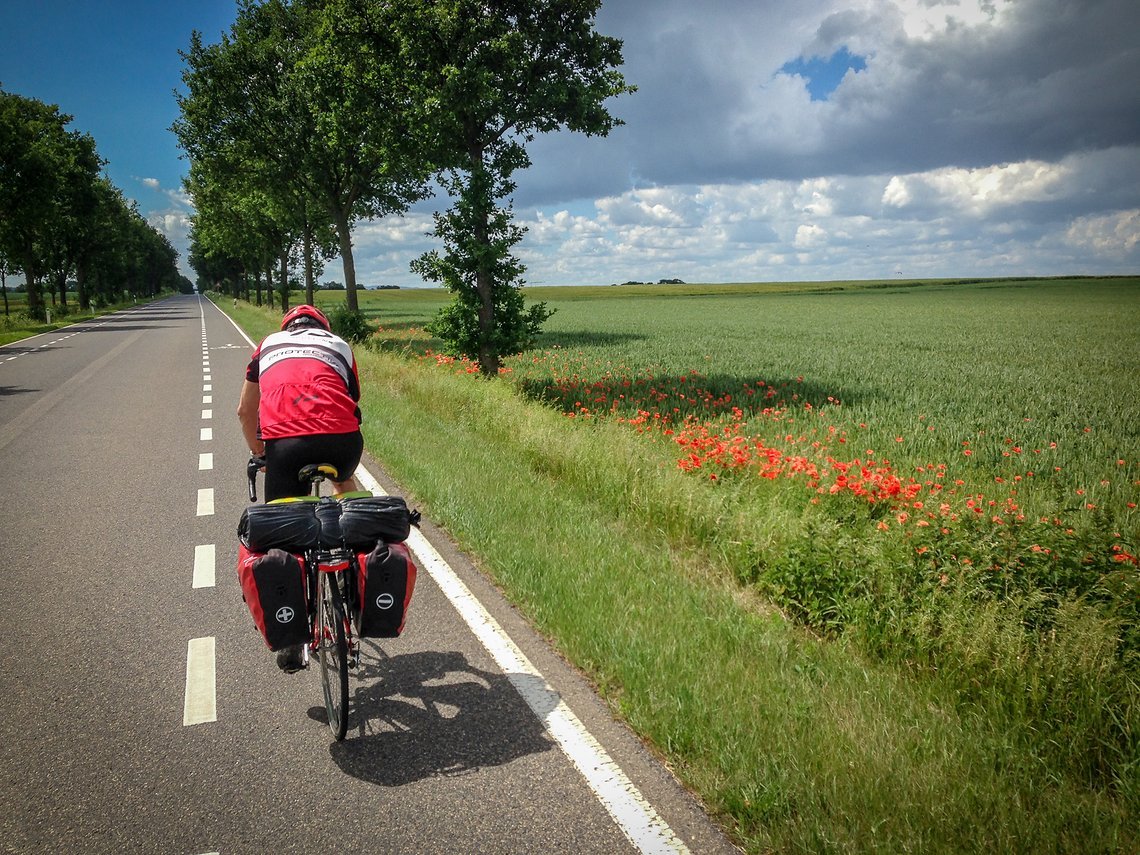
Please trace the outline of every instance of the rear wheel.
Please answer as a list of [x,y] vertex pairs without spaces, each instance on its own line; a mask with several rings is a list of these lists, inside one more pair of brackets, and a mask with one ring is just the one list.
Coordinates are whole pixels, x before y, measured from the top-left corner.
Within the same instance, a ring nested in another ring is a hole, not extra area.
[[317,656],[319,662],[321,679],[330,728],[337,740],[343,740],[347,732],[348,720],[348,663],[344,605],[333,574],[320,572],[317,624],[317,634],[319,641]]

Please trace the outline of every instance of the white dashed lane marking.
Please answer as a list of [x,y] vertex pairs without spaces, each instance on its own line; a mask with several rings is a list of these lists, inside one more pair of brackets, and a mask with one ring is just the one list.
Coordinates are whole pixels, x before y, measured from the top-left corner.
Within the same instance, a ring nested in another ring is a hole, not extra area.
[[215,586],[216,551],[214,544],[196,545],[193,575],[192,588],[211,588]]
[[[13,361],[22,356],[36,352],[64,342],[88,330],[104,324],[90,324],[76,331],[52,340],[46,343],[37,345],[33,348],[29,350],[22,351],[13,355],[6,357],[1,364]],[[24,346],[33,339],[51,333],[43,333],[12,343],[14,345]]]
[[215,637],[204,637],[192,639],[188,642],[186,680],[184,706],[184,726],[216,721]]
[[[216,649],[215,636],[192,639],[188,642],[184,704],[184,727],[217,721],[216,688]],[[216,544],[203,544],[195,546],[192,589],[214,588],[216,579]],[[203,394],[212,391],[204,313],[200,295],[199,304],[202,322],[203,374]],[[214,514],[214,488],[198,488],[196,516],[210,516]],[[199,452],[198,470],[213,471],[214,456],[212,452]],[[200,427],[200,442],[210,442],[214,439],[212,427]],[[202,420],[211,420],[213,415],[212,409],[202,409]],[[202,398],[202,405],[212,405],[212,394],[204,394]]]
[[201,488],[198,490],[197,507],[197,516],[209,516],[214,514],[214,492],[213,488]]

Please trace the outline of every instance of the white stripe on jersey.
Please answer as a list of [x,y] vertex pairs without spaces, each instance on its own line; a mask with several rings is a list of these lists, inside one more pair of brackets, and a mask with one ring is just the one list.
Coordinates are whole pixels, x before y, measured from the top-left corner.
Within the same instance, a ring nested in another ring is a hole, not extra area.
[[259,377],[264,375],[267,370],[285,360],[296,358],[309,358],[321,361],[337,372],[348,386],[352,386],[351,376],[352,354],[350,346],[340,338],[324,330],[313,328],[303,328],[291,332],[283,331],[271,334],[263,341],[258,358]]

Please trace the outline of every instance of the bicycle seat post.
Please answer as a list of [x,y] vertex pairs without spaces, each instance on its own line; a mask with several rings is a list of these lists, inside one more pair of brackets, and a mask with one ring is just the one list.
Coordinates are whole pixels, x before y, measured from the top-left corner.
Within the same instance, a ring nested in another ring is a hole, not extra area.
[[311,483],[313,496],[319,496],[320,484],[327,478],[335,481],[338,477],[338,470],[330,464],[308,464],[299,471],[298,476],[299,481]]

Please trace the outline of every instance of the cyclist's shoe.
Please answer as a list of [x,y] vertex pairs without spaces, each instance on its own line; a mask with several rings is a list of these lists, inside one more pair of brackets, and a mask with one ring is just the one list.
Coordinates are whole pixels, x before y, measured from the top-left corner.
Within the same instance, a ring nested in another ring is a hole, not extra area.
[[278,667],[286,673],[294,673],[305,668],[305,664],[303,654],[303,643],[286,647],[277,652],[277,661]]

